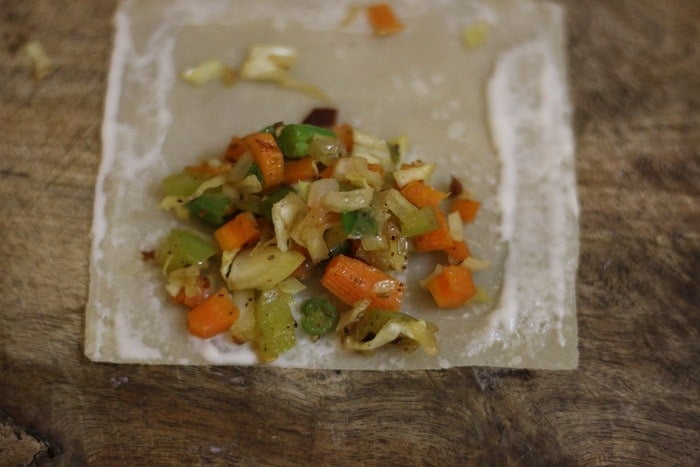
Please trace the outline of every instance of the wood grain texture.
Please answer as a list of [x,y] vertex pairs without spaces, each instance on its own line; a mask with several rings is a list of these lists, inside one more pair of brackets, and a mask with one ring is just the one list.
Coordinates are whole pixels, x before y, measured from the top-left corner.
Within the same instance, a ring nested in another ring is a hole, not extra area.
[[[86,361],[81,351],[87,288],[93,189],[100,156],[100,129],[111,46],[114,2],[4,0],[0,9],[0,307],[0,464],[33,462],[63,465],[158,463],[276,465],[348,463],[430,465],[532,464],[561,465],[691,465],[700,463],[700,323],[698,285],[700,263],[700,59],[697,48],[700,5],[692,1],[567,2],[568,53],[577,153],[577,174],[581,208],[581,254],[577,289],[581,368],[570,372],[520,371],[480,368],[394,373],[277,370],[268,368],[172,367],[96,364]],[[28,61],[18,50],[28,38],[40,39],[55,64],[51,76],[34,83]],[[28,448],[9,435],[7,427],[34,437]]]

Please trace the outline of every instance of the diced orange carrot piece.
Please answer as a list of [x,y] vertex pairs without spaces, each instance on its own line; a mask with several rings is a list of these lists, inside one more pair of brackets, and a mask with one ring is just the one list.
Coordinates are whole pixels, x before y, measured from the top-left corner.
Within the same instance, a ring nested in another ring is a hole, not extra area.
[[239,214],[225,224],[214,231],[214,235],[222,250],[236,250],[249,243],[257,241],[261,237],[261,232],[256,219],[251,212],[246,211]]
[[456,198],[452,200],[450,208],[450,212],[458,211],[463,222],[467,223],[472,222],[475,218],[480,207],[480,203],[474,200],[463,198]]
[[442,211],[438,207],[433,207],[438,223],[438,227],[435,229],[424,234],[421,234],[414,237],[414,242],[416,249],[416,251],[421,252],[445,250],[453,246],[454,241],[449,233],[449,229],[446,217]]
[[[371,308],[395,311],[400,309],[404,291],[404,284],[388,274],[359,260],[341,254],[332,258],[328,263],[321,279],[321,284],[343,302],[348,305],[354,305],[358,300],[369,299]],[[384,281],[391,281],[391,288],[377,287],[377,284]]]
[[418,207],[436,206],[449,195],[448,193],[442,192],[426,184],[420,180],[416,180],[408,183],[400,190],[401,194],[413,204]]
[[456,265],[443,266],[443,270],[427,283],[427,288],[439,308],[455,308],[463,305],[476,294],[476,288],[473,282],[471,271],[467,267]]
[[248,149],[248,147],[244,140],[241,137],[233,136],[224,154],[224,158],[232,162],[236,162]]
[[449,258],[454,261],[459,263],[471,255],[469,248],[465,241],[454,241],[453,239],[453,244],[445,250]]
[[336,126],[333,130],[338,137],[342,142],[346,149],[348,153],[351,153],[354,145],[354,139],[353,128],[348,124],[343,124]]
[[206,339],[221,333],[229,329],[238,318],[240,314],[238,309],[231,300],[225,288],[223,288],[218,292],[211,296],[201,304],[191,309],[188,313],[187,319],[190,333],[198,337]]
[[369,22],[375,35],[384,36],[398,33],[404,29],[404,25],[399,21],[390,5],[386,3],[379,3],[367,7],[367,14]]
[[311,157],[304,157],[304,158],[288,161],[284,165],[284,182],[287,184],[292,184],[302,180],[309,180],[315,178],[318,174],[318,169],[315,160]]
[[266,133],[256,133],[245,136],[243,139],[251,153],[253,160],[259,168],[263,178],[263,190],[268,191],[284,182],[284,161],[283,154],[277,145],[273,135]]

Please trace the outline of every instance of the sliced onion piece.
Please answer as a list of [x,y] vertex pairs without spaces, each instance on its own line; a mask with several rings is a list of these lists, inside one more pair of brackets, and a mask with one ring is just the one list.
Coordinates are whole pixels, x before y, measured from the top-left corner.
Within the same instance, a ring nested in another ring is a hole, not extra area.
[[321,205],[332,212],[342,212],[353,211],[368,208],[372,202],[374,191],[371,187],[367,187],[346,191],[332,191],[325,194],[321,200]]
[[408,167],[403,169],[396,170],[393,174],[396,183],[399,188],[402,188],[409,183],[413,181],[423,181],[429,179],[435,170],[436,166],[433,162],[430,164],[426,164]]
[[320,179],[311,183],[308,190],[307,205],[312,208],[317,208],[321,206],[323,198],[329,193],[339,191],[340,187],[339,183],[334,178],[330,178],[326,179]]
[[291,275],[304,260],[304,255],[296,251],[281,251],[278,247],[272,245],[264,247],[244,250],[235,255],[231,263],[222,265],[223,276],[231,290],[253,289],[266,290],[275,286]]
[[464,240],[464,232],[463,223],[460,216],[459,212],[455,211],[448,214],[447,216],[448,230],[450,235],[453,240],[458,242]]
[[199,86],[221,79],[227,85],[233,84],[236,78],[236,71],[224,64],[221,60],[215,59],[209,59],[194,67],[187,69],[180,74],[182,80],[192,85]]

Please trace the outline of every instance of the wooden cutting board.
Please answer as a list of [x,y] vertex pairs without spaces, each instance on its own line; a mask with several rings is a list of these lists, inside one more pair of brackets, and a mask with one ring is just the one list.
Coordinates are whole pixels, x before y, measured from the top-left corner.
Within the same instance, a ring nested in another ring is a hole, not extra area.
[[[5,0],[0,7],[0,414],[0,465],[53,462],[64,465],[213,463],[224,464],[524,464],[631,464],[691,465],[700,463],[700,316],[698,288],[700,257],[700,57],[697,49],[700,3],[689,1],[567,1],[568,53],[577,153],[577,173],[581,212],[581,252],[577,291],[581,367],[571,372],[524,371],[478,368],[392,373],[281,370],[268,368],[172,367],[94,364],[83,357],[82,348],[94,182],[100,158],[100,130],[111,48],[114,2]],[[35,83],[28,61],[18,49],[29,39],[39,39],[55,64],[49,77]]]

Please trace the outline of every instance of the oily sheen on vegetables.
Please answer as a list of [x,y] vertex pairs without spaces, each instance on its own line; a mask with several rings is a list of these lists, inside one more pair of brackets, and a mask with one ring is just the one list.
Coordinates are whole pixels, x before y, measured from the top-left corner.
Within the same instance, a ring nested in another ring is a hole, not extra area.
[[[250,134],[233,136],[220,158],[202,161],[164,179],[161,208],[171,211],[187,226],[174,229],[161,243],[154,256],[166,279],[166,289],[173,301],[187,308],[188,329],[196,337],[206,339],[228,331],[236,344],[251,344],[262,362],[272,361],[297,344],[304,333],[312,343],[335,333],[339,346],[349,352],[373,353],[388,345],[410,352],[420,347],[431,356],[439,353],[435,325],[400,312],[407,287],[400,277],[411,265],[410,256],[425,254],[435,263],[434,271],[421,281],[423,289],[415,292],[430,295],[439,308],[452,309],[463,307],[478,293],[471,273],[475,265],[482,269],[484,263],[472,257],[463,234],[463,223],[472,222],[480,204],[468,197],[457,179],[445,190],[431,186],[430,178],[437,167],[420,161],[404,162],[406,139],[388,141],[345,124],[336,126],[334,109],[315,109],[305,121],[320,121],[321,125],[275,123]],[[309,281],[320,280],[322,295],[300,298]]]

